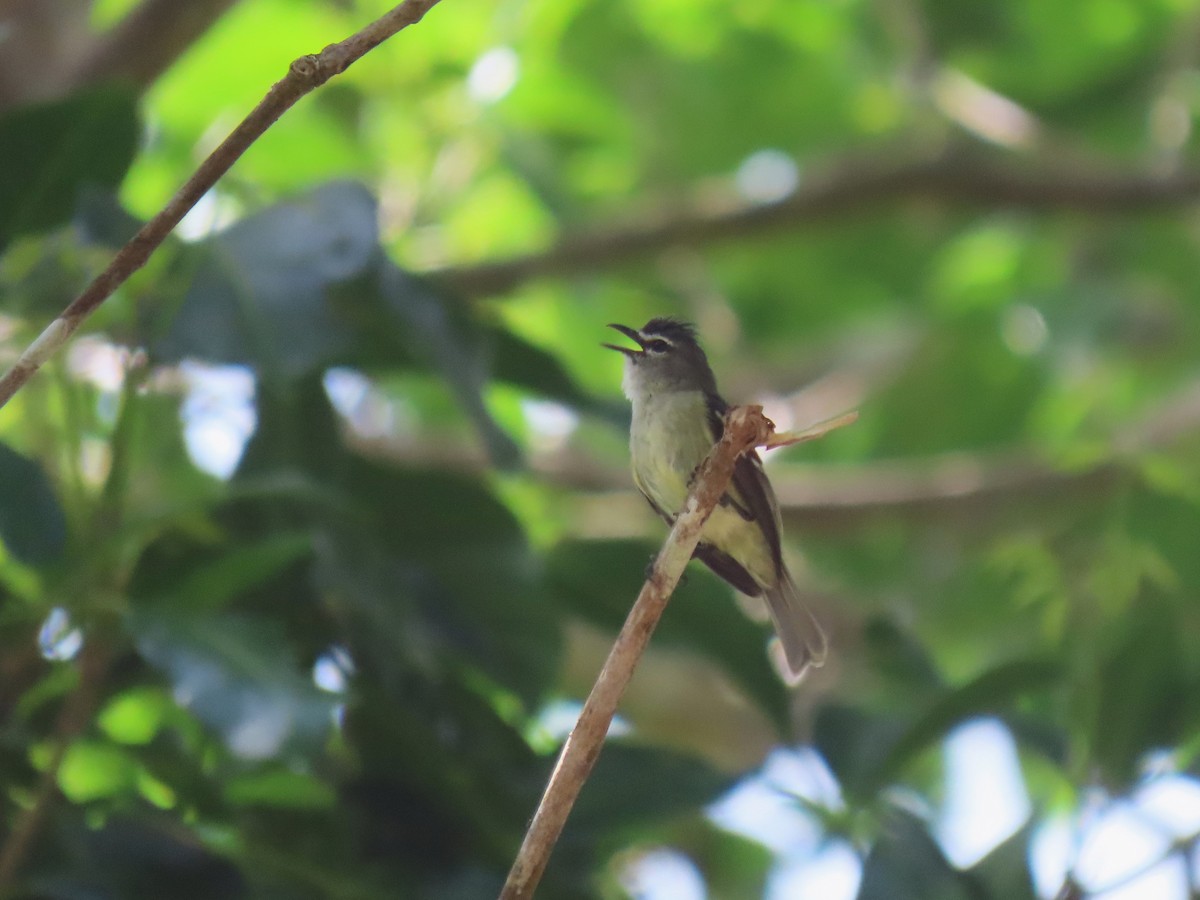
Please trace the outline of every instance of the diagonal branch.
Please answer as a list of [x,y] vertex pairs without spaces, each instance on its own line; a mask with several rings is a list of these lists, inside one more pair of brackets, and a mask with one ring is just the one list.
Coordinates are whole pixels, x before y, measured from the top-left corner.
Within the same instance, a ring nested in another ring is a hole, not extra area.
[[471,295],[502,295],[527,280],[592,273],[644,260],[673,247],[703,245],[792,229],[898,201],[922,199],[958,206],[1012,207],[1039,212],[1065,211],[1112,214],[1190,205],[1200,198],[1200,172],[1181,172],[1170,175],[1092,171],[1054,166],[1031,168],[985,160],[977,154],[951,153],[932,159],[905,163],[857,160],[807,182],[780,200],[747,205],[684,202],[646,219],[567,236],[549,249],[507,259],[448,267],[429,273],[430,277],[452,289]]
[[710,453],[695,477],[695,486],[659,554],[581,712],[579,720],[566,741],[502,891],[500,900],[527,900],[532,897],[577,796],[595,764],[619,702],[680,577],[698,543],[703,526],[728,485],[737,456],[757,445],[764,444],[772,432],[771,424],[762,416],[761,407],[736,407],[728,414],[723,436]]
[[292,63],[285,77],[271,87],[266,96],[201,165],[163,209],[140,229],[76,300],[35,339],[0,380],[0,407],[7,403],[53,353],[63,346],[84,320],[146,261],[199,199],[223,176],[249,147],[299,99],[342,72],[368,52],[405,27],[417,23],[439,0],[407,0],[340,43],[329,45],[317,55],[302,56]]

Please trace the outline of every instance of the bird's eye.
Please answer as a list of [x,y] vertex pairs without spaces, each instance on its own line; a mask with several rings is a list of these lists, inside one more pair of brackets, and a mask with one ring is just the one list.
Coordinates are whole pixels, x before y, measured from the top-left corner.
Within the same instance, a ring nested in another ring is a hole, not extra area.
[[667,341],[659,339],[655,339],[647,342],[646,349],[654,353],[664,353],[669,349],[670,345]]

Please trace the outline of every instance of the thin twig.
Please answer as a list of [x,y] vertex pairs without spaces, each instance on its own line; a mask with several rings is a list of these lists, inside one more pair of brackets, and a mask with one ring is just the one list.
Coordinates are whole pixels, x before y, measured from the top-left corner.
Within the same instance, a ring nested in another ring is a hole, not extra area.
[[671,247],[708,245],[827,221],[858,211],[906,199],[933,200],[947,205],[1021,209],[1040,212],[1070,211],[1103,214],[1125,213],[1162,208],[1177,208],[1195,203],[1200,194],[1200,173],[1185,171],[1170,175],[1089,171],[1044,163],[1037,167],[995,163],[974,155],[953,153],[926,160],[897,164],[890,160],[850,160],[825,175],[808,180],[780,200],[753,204],[685,202],[645,219],[569,235],[547,249],[515,257],[447,267],[427,274],[431,279],[451,289],[475,296],[505,294],[526,281],[549,277],[577,276],[649,259]]
[[653,568],[623,626],[572,731],[563,748],[502,891],[500,900],[526,900],[532,896],[572,807],[599,754],[620,699],[682,573],[698,543],[703,526],[728,485],[737,456],[756,445],[764,444],[771,437],[772,427],[759,408],[752,406],[730,410],[723,435],[698,472],[691,494],[654,563]]
[[32,803],[20,814],[0,849],[0,896],[11,886],[45,824],[56,796],[59,771],[70,746],[86,729],[98,704],[111,661],[112,651],[106,639],[99,637],[86,642],[78,657],[79,683],[64,703],[55,726],[53,753],[40,779]]
[[407,0],[340,43],[329,45],[318,54],[302,56],[292,63],[286,76],[270,88],[266,96],[201,165],[163,209],[120,250],[102,273],[35,339],[0,380],[0,408],[30,379],[42,364],[67,341],[85,319],[145,262],[187,213],[252,144],[299,99],[342,72],[368,52],[405,27],[417,23],[439,0]]

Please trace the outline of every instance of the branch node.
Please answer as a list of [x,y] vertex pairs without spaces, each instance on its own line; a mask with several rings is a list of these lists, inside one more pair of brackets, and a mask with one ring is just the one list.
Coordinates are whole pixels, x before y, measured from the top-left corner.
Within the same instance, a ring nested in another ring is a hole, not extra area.
[[317,86],[330,77],[322,71],[324,67],[320,56],[312,54],[306,54],[293,61],[290,66],[290,72],[302,80],[306,85]]

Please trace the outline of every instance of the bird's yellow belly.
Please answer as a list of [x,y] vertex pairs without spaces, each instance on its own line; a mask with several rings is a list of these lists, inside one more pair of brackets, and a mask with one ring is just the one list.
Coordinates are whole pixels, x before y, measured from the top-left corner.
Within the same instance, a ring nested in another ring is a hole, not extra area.
[[[704,399],[701,394],[679,393],[656,398],[652,405],[634,416],[630,442],[634,476],[638,486],[655,505],[673,518],[682,509],[690,489],[690,477],[713,446]],[[743,518],[732,506],[718,505],[705,525],[701,539],[733,557],[761,584],[771,584],[774,579],[774,565],[771,551],[759,527]]]

